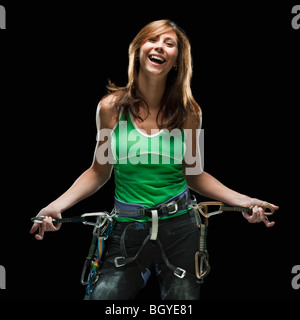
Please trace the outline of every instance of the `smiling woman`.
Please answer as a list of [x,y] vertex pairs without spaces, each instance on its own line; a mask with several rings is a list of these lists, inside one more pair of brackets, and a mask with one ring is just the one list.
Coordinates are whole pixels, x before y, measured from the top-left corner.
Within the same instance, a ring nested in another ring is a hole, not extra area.
[[[184,32],[175,24],[168,20],[153,21],[143,28],[133,40],[129,47],[128,83],[126,87],[118,87],[110,83],[109,92],[98,104],[96,119],[98,132],[96,149],[91,167],[86,170],[65,193],[39,212],[38,216],[43,217],[43,224],[35,223],[31,230],[32,234],[39,229],[36,239],[42,240],[46,231],[57,231],[59,226],[53,226],[52,219],[60,219],[62,212],[99,190],[110,178],[112,170],[114,170],[115,185],[115,197],[113,213],[114,225],[102,263],[99,263],[103,252],[98,238],[98,256],[95,252],[95,260],[92,264],[85,298],[95,300],[132,299],[146,283],[153,271],[159,278],[162,299],[174,300],[199,299],[200,291],[197,267],[195,269],[195,253],[199,251],[199,235],[202,243],[205,230],[200,225],[194,210],[195,206],[189,188],[204,196],[234,206],[252,208],[252,216],[244,212],[244,217],[251,223],[264,222],[267,227],[273,226],[275,222],[269,222],[264,213],[264,201],[246,196],[228,188],[209,174],[201,170],[187,170],[200,168],[200,152],[198,142],[198,132],[201,125],[201,109],[193,97],[191,89],[192,63],[190,43]],[[112,162],[102,160],[107,152],[98,152],[103,148],[114,158]],[[191,163],[183,154],[190,155]]]
[[[116,98],[115,103],[120,111],[123,107],[125,111],[130,110],[133,117],[141,122],[151,113],[150,109],[157,109],[156,116],[155,121],[159,129],[165,128],[169,130],[177,128],[182,129],[189,113],[194,114],[198,119],[201,114],[201,110],[198,104],[193,97],[190,85],[192,76],[192,60],[190,43],[188,38],[184,31],[173,22],[169,20],[159,20],[150,23],[143,28],[136,36],[129,47],[128,83],[126,87],[118,87],[113,84],[108,85],[108,89],[115,94]],[[155,86],[155,90],[156,94],[146,101],[144,92],[151,87]],[[146,84],[143,80],[147,79]]]
[[[157,73],[162,73],[162,70],[167,73],[176,65],[176,60],[178,55],[178,51],[176,43],[177,35],[172,31],[160,35],[149,39],[141,46],[140,52],[139,59],[149,59],[152,66],[157,67],[163,65],[164,68],[157,68]],[[145,63],[146,67],[148,65]]]

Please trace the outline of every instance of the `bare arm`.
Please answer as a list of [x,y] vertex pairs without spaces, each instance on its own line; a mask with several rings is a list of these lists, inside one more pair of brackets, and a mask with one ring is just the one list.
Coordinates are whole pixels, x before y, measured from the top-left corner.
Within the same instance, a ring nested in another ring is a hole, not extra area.
[[41,210],[38,215],[47,217],[42,225],[35,222],[30,232],[35,233],[39,227],[39,233],[35,236],[37,240],[42,240],[45,231],[55,231],[59,229],[52,224],[52,218],[61,218],[61,213],[73,206],[80,201],[88,197],[100,189],[110,178],[112,170],[112,164],[110,163],[100,164],[97,160],[97,151],[99,147],[107,141],[107,136],[105,140],[102,136],[103,130],[99,130],[104,128],[108,129],[112,129],[117,120],[112,104],[111,99],[108,97],[103,100],[98,106],[96,114],[96,121],[98,133],[98,137],[92,164],[74,183],[69,189],[58,198],[52,202],[46,207]]
[[190,176],[192,175],[186,176],[186,180],[188,185],[191,189],[204,196],[212,199],[224,202],[230,205],[241,205],[242,202],[246,202],[250,200],[250,197],[239,193],[229,188],[224,185],[210,174],[204,171],[200,175]]

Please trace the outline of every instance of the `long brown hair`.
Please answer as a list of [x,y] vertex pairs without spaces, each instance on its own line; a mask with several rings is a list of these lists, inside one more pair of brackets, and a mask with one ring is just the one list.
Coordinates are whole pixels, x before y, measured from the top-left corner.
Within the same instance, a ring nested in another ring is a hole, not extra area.
[[166,32],[173,31],[176,33],[178,40],[178,48],[177,69],[172,69],[168,74],[165,92],[162,99],[158,114],[162,112],[162,124],[158,123],[160,129],[165,128],[169,130],[176,128],[183,129],[183,126],[189,112],[200,115],[202,110],[193,97],[191,89],[192,63],[191,49],[189,40],[184,31],[173,22],[169,20],[160,20],[151,22],[147,25],[139,32],[129,46],[128,83],[126,87],[118,87],[110,82],[107,87],[110,94],[113,93],[116,98],[115,105],[119,111],[124,110],[126,116],[128,108],[133,116],[141,121],[144,121],[138,114],[140,105],[143,104],[147,106],[149,113],[149,109],[146,103],[142,98],[137,82],[139,69],[139,61],[138,56],[141,45],[150,38],[154,36],[158,36]]

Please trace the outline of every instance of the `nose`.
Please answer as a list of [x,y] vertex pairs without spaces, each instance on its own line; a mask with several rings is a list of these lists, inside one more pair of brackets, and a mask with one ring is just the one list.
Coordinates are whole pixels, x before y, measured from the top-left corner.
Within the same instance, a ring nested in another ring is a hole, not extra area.
[[156,51],[159,53],[163,53],[164,52],[163,47],[163,46],[162,42],[158,41],[160,42],[157,42],[157,44],[155,48],[155,52]]

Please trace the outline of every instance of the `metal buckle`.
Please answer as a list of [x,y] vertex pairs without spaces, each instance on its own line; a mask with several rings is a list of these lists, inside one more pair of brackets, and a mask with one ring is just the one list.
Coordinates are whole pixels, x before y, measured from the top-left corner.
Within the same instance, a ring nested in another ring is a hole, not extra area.
[[183,269],[179,267],[177,267],[174,271],[174,275],[178,277],[179,278],[184,278],[186,274],[186,270]]
[[119,256],[121,257],[116,257],[114,260],[115,266],[117,267],[121,267],[125,265],[127,263],[124,262],[122,263],[119,262],[119,260],[124,260],[125,261],[125,257]]
[[178,206],[176,202],[174,201],[171,202],[165,205],[168,209],[169,207],[174,205],[175,206],[175,210],[174,210],[170,212],[167,213],[169,214],[176,213],[178,210]]

